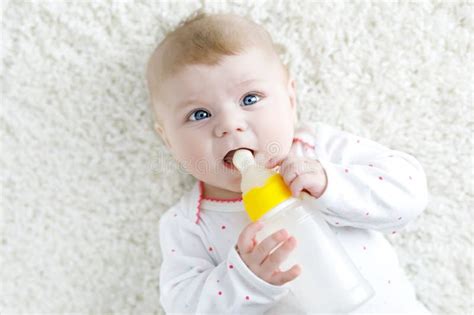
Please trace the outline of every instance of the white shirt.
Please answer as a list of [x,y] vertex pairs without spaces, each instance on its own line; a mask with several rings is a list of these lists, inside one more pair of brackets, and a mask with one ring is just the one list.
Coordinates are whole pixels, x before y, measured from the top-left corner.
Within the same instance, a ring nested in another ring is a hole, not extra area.
[[[326,171],[329,185],[319,200],[325,205],[324,217],[340,242],[361,273],[375,289],[375,296],[350,314],[420,314],[429,313],[416,298],[414,290],[399,264],[396,253],[383,234],[391,236],[401,231],[409,222],[414,220],[426,207],[428,196],[425,174],[419,162],[413,157],[405,153],[389,149],[373,141],[356,136],[321,123],[316,123],[313,127],[304,126],[296,130],[293,145],[297,155],[318,159]],[[302,314],[287,287],[272,285],[257,277],[243,262],[235,249],[239,234],[250,221],[244,209],[241,198],[227,201],[202,198],[203,183],[199,181],[160,218],[160,240],[163,260],[160,271],[160,301],[166,313]]]

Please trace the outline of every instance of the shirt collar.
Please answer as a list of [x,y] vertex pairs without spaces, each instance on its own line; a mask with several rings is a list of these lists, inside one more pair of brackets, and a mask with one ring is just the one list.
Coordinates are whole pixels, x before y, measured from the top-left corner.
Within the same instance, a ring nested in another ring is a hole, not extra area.
[[203,186],[204,188],[203,181],[197,180],[188,194],[187,203],[188,209],[194,209],[195,215],[195,223],[198,224],[201,218],[201,214],[203,210],[208,211],[233,212],[238,212],[245,211],[244,204],[243,206],[242,198],[234,199],[219,199],[203,198]]

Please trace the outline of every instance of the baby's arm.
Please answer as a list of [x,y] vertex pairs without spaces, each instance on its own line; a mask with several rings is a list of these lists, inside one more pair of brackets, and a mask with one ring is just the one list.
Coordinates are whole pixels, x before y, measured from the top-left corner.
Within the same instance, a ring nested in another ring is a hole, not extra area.
[[242,260],[234,247],[229,252],[226,258],[221,263],[217,263],[211,255],[211,251],[206,245],[206,237],[199,226],[172,208],[160,219],[160,241],[163,260],[160,272],[160,302],[167,313],[175,312],[180,313],[213,313],[217,314],[230,313],[253,313],[262,314],[289,291],[285,286],[273,285],[257,277],[246,265]]
[[428,195],[425,175],[422,167],[416,159],[408,154],[390,149],[370,140],[359,137],[324,124],[318,124],[315,130],[315,145],[314,150],[327,175],[327,186],[325,191],[318,201],[325,206],[324,212],[330,224],[337,226],[351,226],[360,228],[377,230],[388,233],[393,233],[402,228],[409,222],[418,216],[425,208],[427,204]]

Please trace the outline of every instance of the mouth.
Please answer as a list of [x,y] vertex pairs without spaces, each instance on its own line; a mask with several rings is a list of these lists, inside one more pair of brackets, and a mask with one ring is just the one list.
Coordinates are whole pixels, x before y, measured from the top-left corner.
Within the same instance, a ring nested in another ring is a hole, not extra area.
[[233,170],[237,170],[237,169],[234,165],[232,159],[233,161],[233,157],[236,151],[242,149],[246,149],[252,152],[252,154],[255,158],[255,151],[251,149],[243,147],[244,148],[239,148],[228,152],[223,159],[224,166],[229,169]]

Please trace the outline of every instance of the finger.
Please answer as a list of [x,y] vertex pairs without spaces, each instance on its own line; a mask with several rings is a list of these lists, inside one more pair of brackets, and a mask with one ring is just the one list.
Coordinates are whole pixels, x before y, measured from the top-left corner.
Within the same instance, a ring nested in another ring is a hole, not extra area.
[[263,227],[263,223],[260,221],[256,221],[247,225],[242,231],[239,236],[237,244],[238,249],[241,254],[245,254],[249,253],[254,249],[255,245],[254,239],[255,239],[257,232],[261,230]]
[[293,265],[289,270],[282,272],[278,272],[273,275],[270,281],[273,284],[278,285],[282,285],[288,282],[293,280],[301,274],[301,267],[298,265]]
[[289,186],[294,179],[300,174],[301,174],[300,163],[294,160],[289,160],[284,162],[281,167],[279,172],[280,174],[283,178],[286,184]]
[[289,237],[288,233],[285,229],[281,229],[267,237],[258,244],[253,252],[253,257],[256,262],[260,265],[275,247],[285,240]]
[[285,157],[277,156],[271,158],[266,162],[265,167],[271,169],[272,169],[277,166],[282,164],[282,163],[285,159]]
[[302,190],[306,190],[313,196],[317,198],[321,195],[326,185],[324,175],[319,177],[319,173],[307,173],[297,176],[292,182],[289,187],[294,197],[298,197]]
[[274,270],[278,268],[282,262],[286,260],[291,251],[296,247],[297,243],[296,239],[293,237],[289,237],[285,242],[272,253],[268,256],[267,256],[262,264],[262,268],[269,271],[270,275]]
[[308,160],[299,158],[297,159],[290,159],[283,164],[280,170],[280,173],[284,179],[285,183],[289,186],[297,176],[307,173],[316,171],[315,165]]
[[297,162],[299,158],[295,156],[291,155],[288,155],[285,159],[281,161],[280,170],[280,174],[283,172],[287,172],[292,166],[293,164]]
[[302,145],[301,144],[297,142],[293,142],[291,147],[290,150],[289,154],[292,155],[297,155],[301,153],[301,149]]

